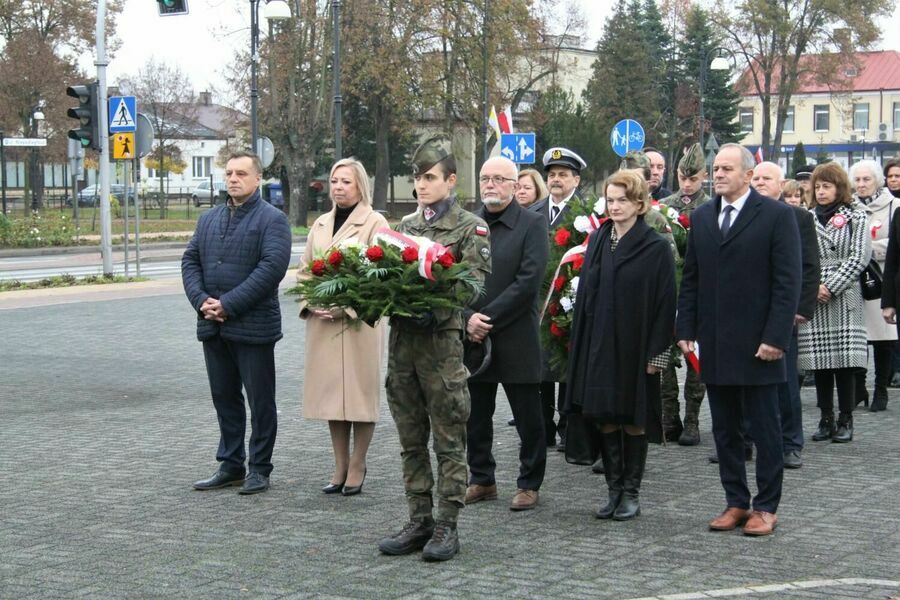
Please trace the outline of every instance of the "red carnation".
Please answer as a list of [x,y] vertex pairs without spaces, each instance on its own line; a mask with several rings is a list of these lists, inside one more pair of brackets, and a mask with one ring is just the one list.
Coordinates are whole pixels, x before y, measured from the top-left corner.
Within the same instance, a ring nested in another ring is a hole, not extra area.
[[383,259],[385,255],[384,250],[379,246],[370,246],[366,251],[366,255],[367,259],[373,262],[377,262]]
[[333,268],[337,269],[344,260],[344,255],[338,250],[334,250],[328,257],[328,262]]
[[418,249],[411,247],[406,247],[402,250],[401,257],[404,263],[412,263],[417,262],[418,258]]
[[680,213],[678,217],[678,221],[680,225],[686,229],[690,228],[690,216],[686,213]]
[[583,265],[584,261],[584,255],[578,253],[573,259],[571,264],[573,271],[580,271]]
[[561,306],[559,302],[551,302],[548,307],[548,311],[551,316],[558,316],[561,310]]
[[555,323],[551,322],[550,327],[550,331],[553,336],[558,337],[563,337],[567,334],[566,330],[560,327]]
[[563,276],[559,276],[553,281],[552,288],[557,292],[561,292],[568,280]]
[[438,264],[445,268],[450,268],[455,262],[454,258],[450,252],[446,252],[439,256],[437,260]]
[[325,261],[321,259],[317,259],[312,262],[311,269],[312,274],[316,276],[320,276],[324,274],[326,269],[326,265]]
[[557,246],[564,247],[568,244],[571,237],[571,233],[564,227],[560,227],[555,233],[554,240]]

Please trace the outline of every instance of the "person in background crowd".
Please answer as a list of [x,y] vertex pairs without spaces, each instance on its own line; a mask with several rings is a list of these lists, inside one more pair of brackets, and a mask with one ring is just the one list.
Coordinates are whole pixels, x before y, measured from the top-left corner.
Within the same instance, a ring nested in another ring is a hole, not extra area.
[[[687,364],[684,386],[685,412],[683,425],[680,417],[679,388],[674,359],[663,371],[661,379],[661,392],[662,418],[665,440],[670,441],[677,441],[679,445],[692,446],[700,443],[699,422],[699,412],[705,393],[705,387],[699,378],[699,374]],[[689,147],[678,164],[677,173],[679,185],[679,191],[661,200],[661,204],[670,206],[689,218],[696,208],[706,203],[709,199],[702,187],[707,179],[707,171],[702,148],[696,143]]]
[[537,506],[546,465],[546,441],[540,394],[541,354],[539,331],[539,302],[549,254],[549,241],[543,216],[523,208],[513,199],[518,178],[516,165],[505,157],[492,157],[483,164],[479,179],[482,207],[474,213],[486,221],[490,230],[493,269],[485,280],[485,292],[464,313],[469,341],[480,345],[489,336],[491,343],[490,363],[484,371],[470,376],[468,382],[472,409],[467,424],[468,449],[467,458],[470,471],[469,485],[466,492],[466,505],[497,498],[493,444],[493,421],[498,383],[502,384],[513,414],[520,442],[519,457],[520,466],[517,487],[510,506],[513,511],[531,510]]
[[567,374],[568,388],[564,411],[578,413],[595,422],[600,430],[600,449],[609,496],[609,502],[597,511],[596,516],[603,519],[628,520],[640,515],[639,493],[647,457],[648,441],[661,442],[659,383],[659,371],[669,363],[675,312],[675,278],[674,259],[668,242],[644,222],[643,217],[651,209],[647,182],[634,171],[624,170],[612,174],[604,185],[608,221],[591,236],[581,273],[573,320],[572,345]]
[[[470,399],[466,382],[468,373],[464,365],[463,337],[466,327],[462,310],[440,309],[413,318],[392,317],[389,341],[389,360],[386,387],[389,408],[396,424],[401,450],[403,476],[410,521],[397,533],[380,541],[378,550],[387,555],[406,555],[421,549],[423,561],[450,561],[460,550],[457,525],[458,513],[465,504],[466,480],[466,424],[470,410]],[[456,262],[466,262],[480,281],[491,271],[490,232],[485,222],[461,208],[453,192],[457,179],[457,167],[450,140],[446,135],[438,134],[422,143],[412,156],[412,168],[419,210],[403,219],[397,228],[400,233],[428,238],[448,248]],[[430,437],[437,460],[437,481],[435,485],[428,442]]]
[[[533,204],[529,209],[544,215],[547,220],[549,236],[552,237],[565,214],[569,210],[568,203],[570,199],[577,196],[581,170],[587,167],[586,162],[574,151],[561,147],[554,147],[545,152],[542,161],[547,178],[549,196]],[[545,426],[547,433],[547,448],[556,446],[556,430],[559,434],[558,451],[565,451],[566,441],[566,418],[561,412],[554,432],[553,419],[554,408],[559,412],[566,393],[566,384],[562,381],[564,374],[556,372],[550,365],[548,353],[542,351],[543,361],[543,372],[541,384],[541,394]],[[558,397],[555,393],[557,381],[559,384]]]
[[[197,337],[202,343],[212,399],[218,418],[220,438],[216,459],[221,464],[211,478],[193,483],[196,490],[210,490],[241,484],[240,494],[257,494],[269,489],[269,477],[273,468],[271,460],[277,432],[276,383],[274,348],[282,333],[278,287],[287,270],[291,252],[291,233],[287,218],[282,211],[261,200],[259,191],[262,169],[259,157],[251,152],[234,152],[226,162],[225,178],[229,196],[228,202],[212,208],[201,216],[182,259],[182,276],[185,293],[197,313]],[[246,392],[251,415],[251,433],[249,445],[249,472],[246,476],[245,459],[246,406],[242,391]]]
[[647,147],[642,150],[647,156],[650,161],[650,176],[648,180],[652,200],[658,201],[671,195],[673,193],[663,185],[666,167],[666,163],[665,158],[659,150],[651,147]]
[[[765,198],[749,186],[756,160],[747,149],[737,144],[724,144],[715,158],[713,174],[716,198],[694,211],[683,270],[675,335],[680,349],[686,354],[694,352],[699,341],[701,379],[706,384],[722,483],[728,508],[708,524],[711,530],[726,531],[742,526],[745,535],[768,535],[774,531],[782,489],[783,461],[777,385],[786,381],[785,350],[789,347],[800,294],[800,237],[790,207]],[[757,449],[756,476],[758,491],[751,504],[744,458],[742,422],[745,415]]]
[[[819,253],[815,225],[812,213],[798,206],[791,206],[800,233],[802,274],[801,293],[790,344],[785,353],[787,380],[783,383],[778,384],[784,463],[785,468],[801,468],[804,439],[802,424],[802,406],[799,386],[797,325],[807,322],[814,316],[820,279]],[[787,202],[787,197],[781,195],[783,188],[783,172],[780,166],[771,162],[762,162],[755,167],[751,184],[760,194]]]
[[[900,217],[898,211],[894,211],[889,230],[889,239],[883,271],[883,285],[881,303],[883,317],[886,323],[897,326],[898,293],[900,293]],[[884,172],[887,188],[895,198],[900,198],[900,159],[896,158],[885,163]],[[900,343],[894,347],[894,374],[891,383],[891,387],[900,387]],[[871,404],[870,411],[886,410],[886,401],[884,405]]]
[[[894,212],[900,204],[884,185],[885,181],[881,167],[875,161],[863,160],[853,164],[850,169],[850,179],[855,191],[853,198],[867,213],[871,240],[872,256],[884,270],[889,234],[889,228]],[[892,376],[893,353],[897,338],[897,328],[885,322],[882,316],[880,299],[865,301],[865,319],[868,343],[872,346],[874,358],[874,390],[872,396],[872,409],[876,411],[887,405],[888,398],[887,388]],[[866,372],[864,368],[857,373],[857,389],[856,405],[863,401],[868,407],[869,395],[866,386]]]
[[548,197],[549,192],[540,173],[534,169],[525,169],[518,173],[518,185],[515,196],[517,202],[524,208],[528,208],[539,200]]
[[786,179],[782,186],[782,195],[785,202],[790,205],[805,209],[809,208],[807,203],[805,191],[797,181],[792,179]]
[[[354,316],[349,309],[326,309],[310,306],[301,297],[299,316],[306,321],[305,375],[302,404],[304,419],[328,420],[335,465],[331,480],[322,490],[326,494],[356,495],[361,492],[366,473],[366,456],[379,415],[380,383],[385,327],[382,323],[372,327],[364,323],[349,320]],[[372,210],[368,175],[360,161],[349,158],[336,162],[331,169],[329,192],[333,205],[332,209],[318,218],[311,227],[300,265],[300,274],[305,273],[311,261],[343,243],[352,242],[367,246],[371,245],[378,230],[388,227],[386,219]],[[351,431],[353,435],[353,453],[350,452]]]
[[[853,436],[853,415],[856,371],[866,365],[867,358],[865,321],[862,294],[859,277],[868,262],[871,251],[871,239],[866,212],[853,202],[848,176],[840,165],[831,162],[816,166],[812,179],[815,192],[815,213],[821,272],[816,311],[810,322],[800,324],[798,334],[800,367],[814,372],[817,400],[821,415],[817,431],[812,436],[812,441],[850,442]],[[834,389],[836,385],[840,413],[836,426],[834,417]]]
[[804,191],[807,205],[811,207],[813,204],[813,192],[811,182],[811,177],[816,165],[808,164],[795,168],[793,179],[798,182],[800,186]]

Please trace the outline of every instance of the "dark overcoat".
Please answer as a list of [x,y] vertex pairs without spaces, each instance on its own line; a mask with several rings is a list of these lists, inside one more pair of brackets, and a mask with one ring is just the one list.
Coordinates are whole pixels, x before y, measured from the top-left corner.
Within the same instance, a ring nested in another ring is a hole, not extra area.
[[791,206],[797,221],[800,236],[802,272],[800,300],[798,307],[797,314],[809,319],[813,318],[816,309],[821,273],[817,236],[814,217],[810,211],[800,207]]
[[719,196],[693,211],[681,283],[676,328],[676,340],[694,340],[699,342],[701,379],[704,383],[716,385],[767,385],[786,381],[785,359],[767,362],[755,357],[761,343],[787,350],[791,340],[801,289],[801,266],[799,229],[791,207],[752,191],[724,239],[717,222],[723,200]]
[[[258,190],[251,198],[232,212],[227,204],[218,205],[202,215],[182,258],[182,276],[185,293],[197,313],[197,336],[201,342],[217,336],[233,341],[252,344],[272,343],[282,338],[282,327],[278,289],[288,267],[291,251],[291,233],[287,219],[282,211],[261,200]],[[228,316],[223,323],[205,319],[199,308],[208,297],[218,298]]]
[[475,382],[520,383],[539,383],[541,379],[541,358],[539,332],[539,314],[540,292],[549,253],[546,219],[512,201],[500,217],[493,222],[487,220],[487,212],[483,206],[474,213],[489,223],[493,269],[485,280],[485,293],[469,308],[464,311],[466,322],[473,313],[478,312],[490,316],[492,352],[490,365],[484,372],[469,380]]
[[648,375],[646,371],[649,360],[671,348],[675,313],[676,296],[674,259],[668,242],[641,219],[619,240],[615,251],[611,252],[610,235],[613,223],[607,222],[591,236],[578,286],[571,336],[571,349],[568,363],[566,400],[563,409],[565,413],[581,414],[603,423],[631,424],[645,427],[650,441],[661,442],[661,416],[658,375]]
[[889,236],[883,273],[883,282],[881,302],[882,308],[895,308],[899,307],[897,294],[900,290],[900,210],[894,212],[890,225]]

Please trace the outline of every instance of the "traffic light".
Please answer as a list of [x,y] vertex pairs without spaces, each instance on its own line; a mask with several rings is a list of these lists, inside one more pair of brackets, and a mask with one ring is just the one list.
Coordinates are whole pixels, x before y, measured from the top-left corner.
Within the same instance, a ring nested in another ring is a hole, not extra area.
[[159,13],[160,16],[164,16],[188,14],[187,0],[157,0]]
[[89,147],[100,152],[99,116],[98,109],[99,86],[97,81],[89,84],[69,86],[66,91],[67,95],[79,100],[79,106],[68,109],[67,116],[79,120],[79,127],[68,131],[68,137],[78,141],[85,148]]

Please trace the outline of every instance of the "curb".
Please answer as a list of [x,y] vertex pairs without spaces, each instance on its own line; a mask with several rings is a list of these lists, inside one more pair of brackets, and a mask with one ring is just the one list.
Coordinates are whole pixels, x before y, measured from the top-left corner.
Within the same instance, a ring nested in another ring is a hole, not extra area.
[[[92,254],[100,252],[100,244],[92,245],[54,247],[22,248],[0,249],[0,258],[13,258],[39,256],[72,255],[79,254]],[[186,247],[187,241],[181,242],[142,242],[141,250],[149,250],[182,249]],[[303,243],[307,242],[307,235],[301,236],[292,236],[292,243]],[[111,249],[115,252],[124,252],[124,244],[114,244]],[[129,252],[133,252],[135,247],[134,242],[129,242]]]

